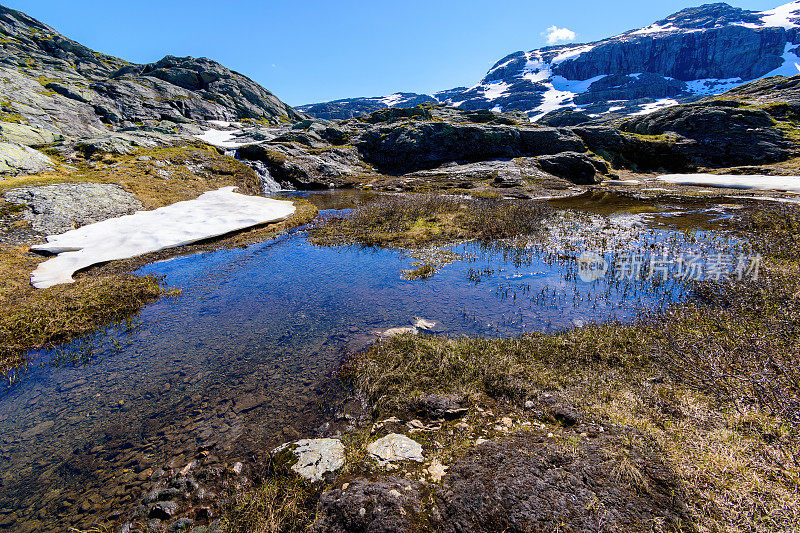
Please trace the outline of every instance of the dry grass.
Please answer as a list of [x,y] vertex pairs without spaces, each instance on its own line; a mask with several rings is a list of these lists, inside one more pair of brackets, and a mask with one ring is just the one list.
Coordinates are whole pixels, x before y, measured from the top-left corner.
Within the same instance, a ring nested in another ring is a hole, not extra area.
[[319,244],[339,245],[360,244],[366,246],[386,246],[419,247],[427,244],[449,242],[466,239],[486,240],[507,238],[535,233],[542,229],[542,220],[552,212],[551,208],[543,202],[520,201],[483,198],[479,199],[462,199],[438,195],[415,194],[411,195],[382,195],[358,207],[347,215],[331,217],[315,228],[311,236],[312,241]]
[[[670,314],[632,325],[596,325],[551,335],[534,334],[512,339],[465,338],[454,340],[423,336],[394,338],[353,359],[343,375],[368,397],[376,418],[407,412],[412,399],[431,392],[464,394],[475,405],[493,405],[500,409],[514,409],[542,392],[555,393],[596,423],[635,429],[657,442],[687,491],[692,516],[700,531],[751,532],[794,531],[800,515],[800,376],[797,370],[800,359],[800,285],[797,274],[799,212],[794,208],[777,206],[759,210],[743,220],[741,227],[767,259],[758,283],[699,286],[700,301],[674,310]],[[640,476],[620,456],[614,472],[624,482],[640,485]]]
[[24,362],[23,356],[26,350],[54,346],[94,330],[100,325],[122,321],[162,294],[163,288],[153,276],[141,277],[130,275],[107,276],[81,279],[72,284],[37,290],[30,286],[28,276],[40,260],[25,253],[23,249],[6,249],[0,250],[0,275],[4,281],[0,294],[0,372],[4,372]]
[[305,531],[307,526],[313,519],[311,503],[316,494],[305,484],[299,481],[282,478],[270,478],[257,488],[247,492],[238,494],[227,511],[225,518],[225,530],[229,533],[292,533]]
[[[261,190],[260,179],[249,166],[228,156],[219,154],[216,149],[203,145],[184,145],[184,146],[143,149],[131,155],[103,155],[92,161],[82,161],[68,166],[61,164],[56,171],[24,176],[12,177],[0,182],[0,193],[17,187],[69,182],[86,182],[118,184],[136,196],[148,210],[177,202],[195,198],[204,192],[227,186],[238,186],[238,191],[247,194],[259,194]],[[152,161],[138,161],[139,156],[150,156]]]

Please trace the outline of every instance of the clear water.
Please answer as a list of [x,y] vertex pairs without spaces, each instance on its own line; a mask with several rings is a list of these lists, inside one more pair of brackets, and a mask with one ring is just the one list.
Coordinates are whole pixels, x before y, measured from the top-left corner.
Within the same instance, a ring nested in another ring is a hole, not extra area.
[[[201,444],[218,442],[217,453],[229,462],[257,456],[295,432],[307,434],[324,421],[334,393],[324,385],[347,352],[363,349],[374,337],[371,332],[409,324],[415,315],[440,322],[439,335],[513,335],[528,331],[560,330],[591,321],[630,320],[643,310],[659,308],[689,297],[683,283],[617,282],[608,277],[589,285],[575,279],[575,258],[544,248],[535,248],[522,255],[469,243],[452,247],[465,259],[443,267],[432,279],[410,281],[402,279],[401,270],[411,268],[414,259],[394,250],[319,247],[309,244],[302,229],[273,241],[244,248],[180,257],[146,266],[140,272],[163,275],[168,286],[182,288],[180,296],[160,300],[144,309],[132,330],[117,331],[55,351],[34,354],[29,371],[16,383],[0,391],[0,529],[18,531],[63,531],[69,526],[87,528],[113,511],[133,507],[149,485],[148,474],[170,461],[180,468]],[[689,243],[685,234],[669,224],[676,211],[660,209],[661,214],[631,237],[640,245]],[[347,207],[358,199],[344,195],[320,195],[315,199],[324,208]],[[691,239],[691,246],[719,245],[714,232],[701,232]],[[85,351],[85,364],[52,364],[79,349]]]

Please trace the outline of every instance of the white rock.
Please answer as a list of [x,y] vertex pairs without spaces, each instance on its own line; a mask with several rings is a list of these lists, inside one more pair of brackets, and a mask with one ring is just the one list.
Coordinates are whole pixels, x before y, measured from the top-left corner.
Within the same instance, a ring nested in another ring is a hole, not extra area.
[[431,464],[427,471],[431,477],[432,481],[436,482],[440,482],[442,478],[445,474],[448,468],[441,463],[438,459],[434,459]]
[[414,317],[413,325],[417,328],[424,330],[431,330],[438,324],[434,321],[427,320],[423,318],[418,317]]
[[412,326],[404,326],[398,327],[390,328],[379,333],[378,335],[385,338],[388,338],[399,335],[409,333],[415,335],[419,334],[417,328]]
[[392,433],[367,445],[367,452],[381,464],[406,460],[410,460],[419,462],[423,462],[422,448],[420,444],[406,436],[401,434]]
[[46,288],[57,284],[73,282],[72,273],[97,263],[133,257],[138,255],[187,244],[265,223],[280,221],[292,215],[296,209],[291,202],[234,193],[235,187],[226,187],[215,191],[207,192],[193,200],[180,202],[150,211],[142,211],[92,224],[58,235],[47,237],[47,244],[33,246],[32,250],[55,253],[60,255],[41,263],[31,276],[32,284],[38,288]]
[[325,473],[336,471],[345,464],[345,448],[340,440],[329,438],[322,438],[318,439],[306,439],[283,445],[274,450],[274,454],[289,447],[298,460],[291,468],[301,477],[312,482],[321,481]]

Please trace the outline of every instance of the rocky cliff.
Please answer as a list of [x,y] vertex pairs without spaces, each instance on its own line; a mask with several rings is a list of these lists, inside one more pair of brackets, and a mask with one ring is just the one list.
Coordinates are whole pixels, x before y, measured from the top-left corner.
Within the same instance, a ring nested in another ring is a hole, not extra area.
[[[155,63],[139,65],[94,51],[61,35],[50,27],[20,12],[0,6],[0,141],[18,146],[41,146],[64,140],[77,140],[122,131],[152,127],[168,133],[175,131],[175,125],[198,121],[251,119],[267,123],[293,122],[303,117],[270,92],[248,78],[209,59],[168,56]],[[8,150],[3,151],[7,167],[12,169],[27,152],[16,149],[21,154],[18,161],[5,156]]]
[[429,98],[465,109],[493,109],[501,111],[523,111],[536,121],[553,112],[571,108],[585,113],[589,119],[651,112],[658,109],[720,93],[755,79],[777,75],[791,76],[798,73],[798,46],[800,42],[800,2],[793,2],[768,11],[752,12],[720,3],[685,9],[646,27],[592,43],[550,47],[513,53],[498,61],[479,83],[469,88],[461,87],[427,95],[401,93],[383,98],[359,98],[328,103],[302,106],[297,109],[320,118],[339,119],[380,107],[417,105],[421,99]]

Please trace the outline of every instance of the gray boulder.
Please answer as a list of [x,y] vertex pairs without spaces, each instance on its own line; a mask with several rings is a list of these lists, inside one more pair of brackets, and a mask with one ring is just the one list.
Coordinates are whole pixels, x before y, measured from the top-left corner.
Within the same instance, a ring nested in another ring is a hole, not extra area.
[[31,174],[45,171],[53,168],[53,163],[51,159],[41,152],[27,146],[5,142],[0,142],[0,176],[5,175]]
[[80,226],[132,213],[144,207],[134,196],[117,185],[89,183],[63,183],[34,187],[13,188],[4,194],[6,201],[26,206],[24,217],[35,231],[48,235],[60,234]]
[[412,439],[402,434],[392,433],[381,438],[369,444],[366,449],[368,454],[381,464],[410,460],[411,461],[422,462],[424,459],[421,445]]
[[274,457],[281,458],[287,454],[293,456],[285,461],[278,459],[279,462],[288,462],[290,470],[306,480],[313,482],[321,481],[327,473],[334,472],[345,465],[345,448],[340,440],[329,438],[299,440],[293,443],[284,444],[273,451]]

